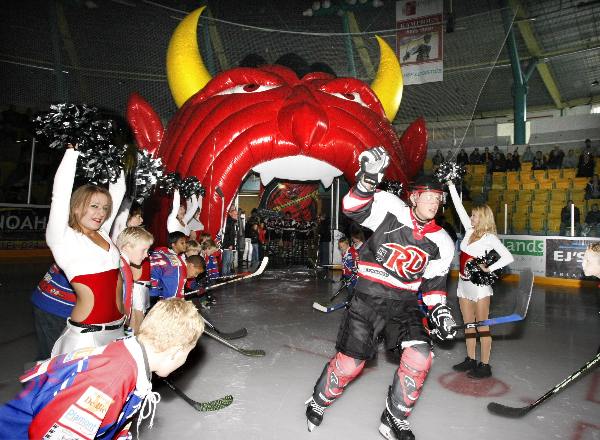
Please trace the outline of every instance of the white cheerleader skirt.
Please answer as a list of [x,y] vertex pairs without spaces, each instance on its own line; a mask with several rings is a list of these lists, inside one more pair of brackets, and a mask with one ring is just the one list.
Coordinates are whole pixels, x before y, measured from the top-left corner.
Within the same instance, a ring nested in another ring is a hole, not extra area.
[[117,339],[125,336],[123,326],[125,318],[124,317],[119,320],[103,324],[92,324],[88,325],[74,322],[67,318],[67,324],[65,329],[53,347],[51,355],[52,357],[83,348],[104,346]]
[[457,297],[470,300],[476,302],[486,297],[493,295],[493,290],[491,286],[480,286],[475,284],[468,280],[464,280],[459,276],[457,291]]

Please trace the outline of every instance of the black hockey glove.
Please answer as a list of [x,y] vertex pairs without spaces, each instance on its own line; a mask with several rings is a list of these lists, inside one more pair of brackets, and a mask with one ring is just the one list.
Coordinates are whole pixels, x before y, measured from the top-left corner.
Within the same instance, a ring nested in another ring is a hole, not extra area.
[[457,332],[455,328],[456,323],[452,316],[450,308],[447,305],[439,304],[429,311],[429,319],[435,328],[431,332],[431,334],[441,341],[453,339],[456,335]]
[[359,170],[356,174],[358,183],[362,178],[365,183],[373,186],[374,187],[378,185],[383,178],[385,170],[389,164],[390,159],[386,151],[381,145],[362,152],[359,157]]

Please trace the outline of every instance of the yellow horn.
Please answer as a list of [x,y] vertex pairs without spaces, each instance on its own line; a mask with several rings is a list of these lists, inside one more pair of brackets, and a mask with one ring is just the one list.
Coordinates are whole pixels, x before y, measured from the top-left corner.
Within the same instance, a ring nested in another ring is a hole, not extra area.
[[174,32],[169,43],[166,62],[167,66],[167,76],[170,89],[175,102],[178,107],[181,107],[188,99],[199,91],[211,80],[211,76],[204,64],[198,47],[197,38],[197,30],[199,17],[206,7],[204,6],[187,15],[177,27]]
[[393,121],[399,109],[403,91],[403,77],[400,65],[394,52],[386,42],[378,36],[376,36],[380,49],[380,62],[376,76],[371,85],[371,87],[379,99],[384,109],[386,115],[389,121]]

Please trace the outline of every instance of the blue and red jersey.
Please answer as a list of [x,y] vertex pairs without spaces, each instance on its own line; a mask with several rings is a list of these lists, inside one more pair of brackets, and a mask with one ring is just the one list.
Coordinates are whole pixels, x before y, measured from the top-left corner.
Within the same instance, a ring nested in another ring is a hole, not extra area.
[[210,254],[212,255],[205,256],[206,270],[206,275],[209,280],[212,280],[216,278],[220,277],[220,268],[222,256],[222,252],[220,250]]
[[26,372],[20,379],[24,386],[23,392],[0,408],[0,431],[2,438],[19,439],[105,439],[132,439],[129,429],[132,418],[139,410],[144,399],[151,391],[151,375],[142,347],[135,338],[125,338],[102,347],[81,349],[49,359]]
[[342,276],[346,281],[350,281],[350,284],[353,288],[356,284],[357,280],[357,275],[358,267],[357,263],[358,259],[358,251],[352,246],[350,246],[343,255],[342,258],[343,267],[342,272]]
[[176,254],[170,249],[166,248],[159,248],[150,254],[151,280],[150,296],[166,298],[177,297],[184,297],[184,288],[187,277],[187,269],[184,257]]
[[34,306],[43,311],[66,319],[70,316],[76,302],[76,296],[64,272],[54,263],[51,266],[32,294],[31,300]]

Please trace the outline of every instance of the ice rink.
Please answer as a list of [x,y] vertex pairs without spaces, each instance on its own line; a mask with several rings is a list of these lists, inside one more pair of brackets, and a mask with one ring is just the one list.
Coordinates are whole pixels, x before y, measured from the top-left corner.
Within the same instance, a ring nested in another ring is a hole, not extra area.
[[[234,401],[231,406],[213,413],[198,413],[157,379],[154,388],[162,395],[151,431],[144,420],[140,431],[142,439],[200,439],[207,440],[378,439],[379,417],[385,404],[386,393],[398,364],[398,356],[380,349],[377,359],[369,362],[362,374],[347,389],[343,397],[327,410],[322,425],[311,433],[307,432],[304,406],[325,363],[333,354],[337,330],[343,311],[324,314],[311,308],[313,301],[326,302],[339,285],[331,281],[338,275],[296,267],[267,271],[260,277],[214,290],[217,302],[205,315],[219,330],[229,332],[245,327],[249,335],[231,342],[243,348],[266,350],[265,357],[247,357],[204,335],[184,366],[171,375],[171,380],[193,399],[206,402],[232,393]],[[600,343],[600,298],[597,288],[535,287],[526,321],[493,327],[492,378],[480,380],[470,379],[463,373],[455,373],[450,366],[464,359],[465,349],[461,332],[458,341],[436,345],[434,363],[410,420],[413,431],[419,440],[600,439],[600,369],[595,370],[520,419],[507,419],[488,413],[486,406],[491,400],[513,406],[523,406],[532,402],[594,357]],[[34,261],[0,262],[0,280],[4,304],[0,311],[2,330],[0,334],[0,402],[6,402],[21,389],[17,378],[36,353],[29,294],[49,266],[50,260],[39,259]],[[503,282],[495,287],[491,317],[507,315],[513,311],[518,284]],[[450,298],[457,321],[461,318],[455,296],[456,278],[449,281]]]

